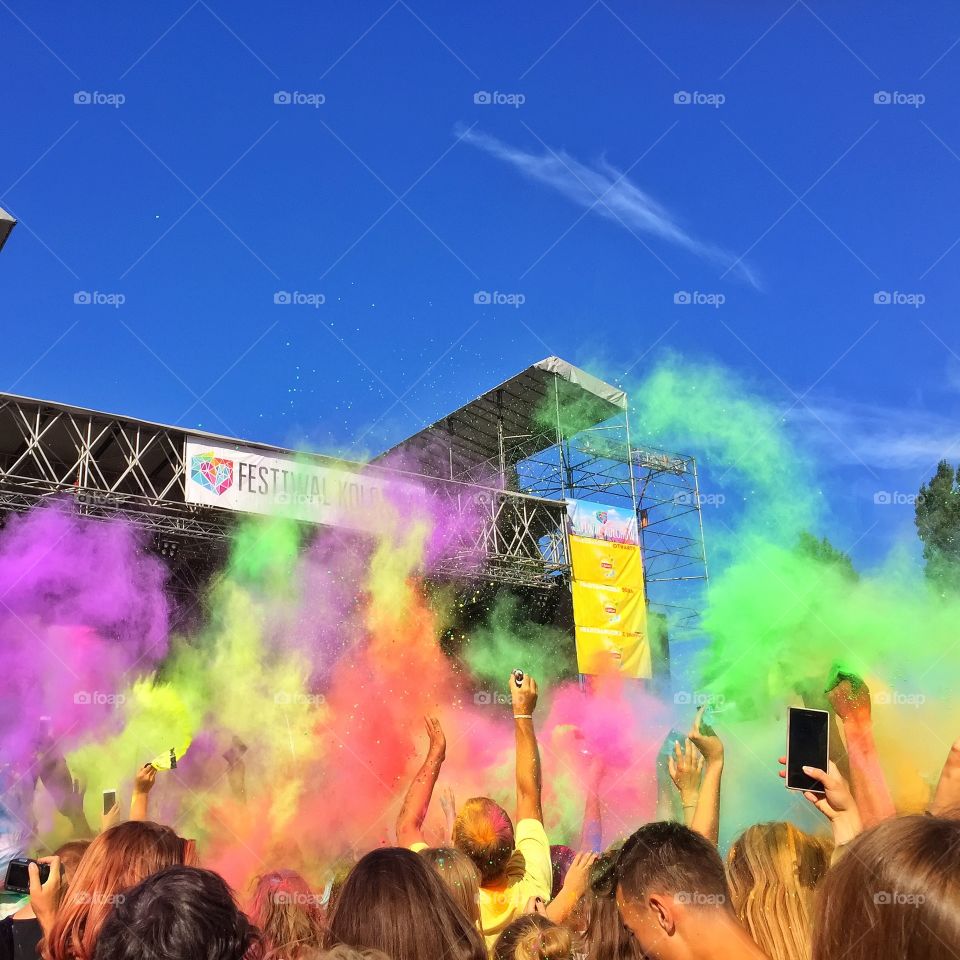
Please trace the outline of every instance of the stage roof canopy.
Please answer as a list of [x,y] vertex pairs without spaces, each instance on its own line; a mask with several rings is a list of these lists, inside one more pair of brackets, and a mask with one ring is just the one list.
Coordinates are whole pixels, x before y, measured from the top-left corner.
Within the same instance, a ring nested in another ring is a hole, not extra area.
[[375,461],[426,474],[454,479],[480,479],[477,471],[499,462],[502,450],[505,463],[513,463],[558,443],[558,432],[566,436],[606,421],[625,412],[628,403],[624,392],[554,355],[540,361],[380,455]]

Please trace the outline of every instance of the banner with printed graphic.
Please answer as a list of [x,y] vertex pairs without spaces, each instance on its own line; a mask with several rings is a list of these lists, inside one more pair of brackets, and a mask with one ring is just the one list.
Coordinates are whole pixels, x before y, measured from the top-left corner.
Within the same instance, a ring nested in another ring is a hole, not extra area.
[[571,535],[569,539],[573,577],[577,580],[614,586],[625,586],[642,589],[643,575],[640,548],[634,545],[606,542]]
[[645,635],[641,633],[627,633],[615,630],[576,626],[576,642],[578,670],[581,674],[592,675],[616,671],[625,676],[636,679],[651,678],[652,672],[650,648]]
[[645,632],[646,622],[646,612],[643,590],[610,586],[574,580],[572,587],[574,619],[577,626],[619,631],[632,634]]
[[328,465],[288,455],[269,453],[247,446],[214,444],[201,438],[190,437],[185,442],[186,486],[186,502],[219,507],[240,512],[283,516],[307,522],[372,531],[376,529],[378,509],[385,501],[388,489],[394,489],[395,483],[374,474],[364,474],[338,467],[333,461]]
[[635,545],[639,543],[637,518],[632,509],[619,508],[584,500],[567,499],[568,527],[570,535],[598,540]]
[[652,677],[651,651],[648,640],[643,568],[636,518],[632,511],[591,502],[567,501],[570,556],[573,577],[572,592],[579,673],[594,674],[615,671],[626,677],[639,679]]

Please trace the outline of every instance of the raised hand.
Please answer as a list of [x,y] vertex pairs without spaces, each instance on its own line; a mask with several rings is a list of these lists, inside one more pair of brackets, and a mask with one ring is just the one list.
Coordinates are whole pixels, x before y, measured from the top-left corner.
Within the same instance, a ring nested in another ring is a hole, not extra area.
[[[863,831],[863,826],[859,810],[847,783],[840,773],[835,763],[829,761],[827,772],[815,767],[803,766],[803,772],[820,783],[824,789],[823,794],[804,791],[804,797],[830,821],[836,846],[843,846]],[[778,772],[781,778],[786,779],[786,757],[781,757],[778,762],[785,768]]]
[[688,737],[696,746],[708,764],[722,762],[724,757],[724,749],[721,739],[709,725],[703,723],[703,716],[707,705],[703,705],[697,711]]
[[442,762],[445,758],[446,744],[445,735],[438,718],[428,716],[424,718],[425,727],[429,741],[428,757],[436,761]]
[[696,752],[692,740],[687,737],[683,749],[678,741],[674,741],[674,753],[668,757],[668,768],[670,776],[678,791],[684,808],[695,807],[698,799],[704,759],[702,753]]
[[536,708],[538,697],[538,689],[536,681],[528,674],[524,674],[521,686],[517,686],[512,672],[508,682],[509,684],[514,716],[532,716]]

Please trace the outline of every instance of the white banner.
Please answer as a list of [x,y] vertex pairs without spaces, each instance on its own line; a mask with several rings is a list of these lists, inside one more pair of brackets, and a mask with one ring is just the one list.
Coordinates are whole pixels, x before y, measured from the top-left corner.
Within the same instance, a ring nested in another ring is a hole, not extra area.
[[[377,517],[381,517],[388,487],[394,488],[397,483],[373,474],[361,473],[333,465],[328,466],[282,454],[267,454],[259,449],[239,445],[225,446],[189,436],[185,442],[186,486],[186,502],[219,507],[235,511],[287,517],[307,522],[373,531],[377,528]],[[404,483],[400,488],[412,486]]]

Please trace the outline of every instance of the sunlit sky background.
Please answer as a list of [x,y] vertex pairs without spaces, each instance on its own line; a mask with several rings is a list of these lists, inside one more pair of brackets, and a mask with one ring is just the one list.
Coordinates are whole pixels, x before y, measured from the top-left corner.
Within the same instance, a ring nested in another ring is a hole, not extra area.
[[[0,353],[0,389],[276,444],[365,453],[381,450],[548,354],[557,354],[612,380],[638,380],[667,351],[727,366],[787,414],[795,434],[814,452],[834,518],[827,532],[862,563],[874,561],[913,526],[910,503],[876,504],[877,492],[912,495],[940,456],[958,457],[960,246],[960,8],[951,3],[628,3],[612,0],[454,5],[428,0],[344,4],[191,2],[70,6],[39,0],[1,0],[4,148],[0,157],[0,204],[22,220],[0,257],[4,348]],[[503,303],[475,303],[480,292],[504,294]],[[275,303],[281,291],[306,302]]]

